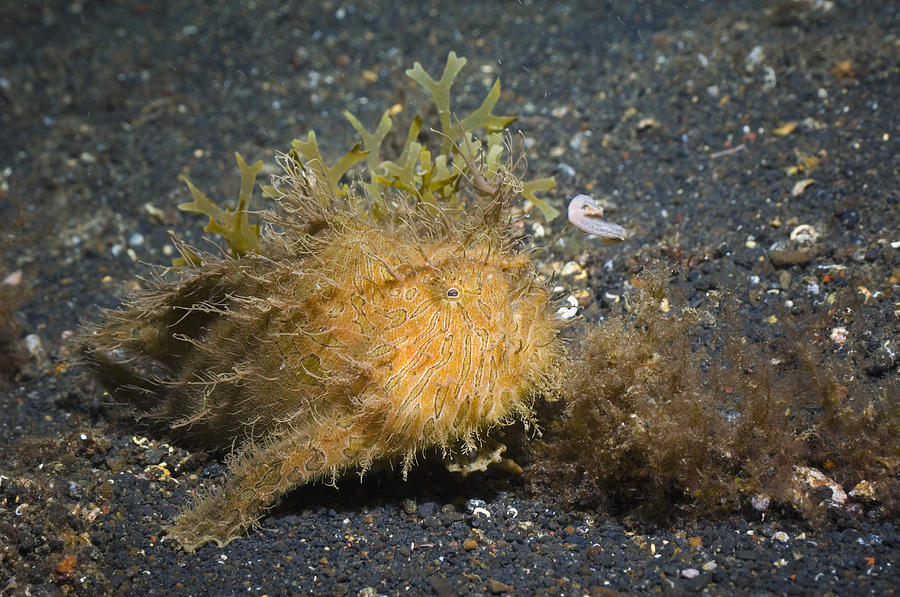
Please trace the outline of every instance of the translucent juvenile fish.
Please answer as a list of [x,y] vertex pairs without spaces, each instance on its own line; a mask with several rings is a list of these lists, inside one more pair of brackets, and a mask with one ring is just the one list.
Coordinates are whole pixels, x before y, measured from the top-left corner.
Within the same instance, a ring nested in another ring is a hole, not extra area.
[[602,220],[605,210],[591,197],[580,193],[570,201],[567,212],[569,222],[583,232],[599,236],[606,242],[618,242],[624,240],[627,236],[627,231],[621,226]]

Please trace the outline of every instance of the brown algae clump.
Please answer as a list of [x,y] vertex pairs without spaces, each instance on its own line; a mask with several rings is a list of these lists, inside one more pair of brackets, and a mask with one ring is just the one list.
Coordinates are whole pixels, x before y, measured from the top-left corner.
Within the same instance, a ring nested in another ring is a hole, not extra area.
[[[535,491],[556,496],[561,502],[639,520],[669,524],[675,515],[698,517],[724,516],[743,510],[757,516],[794,509],[813,522],[830,515],[881,517],[895,516],[900,508],[900,445],[897,440],[900,429],[896,378],[867,379],[857,364],[830,354],[825,339],[832,319],[862,310],[854,296],[839,295],[832,307],[817,315],[778,314],[785,323],[772,327],[764,342],[743,335],[750,329],[733,295],[709,293],[711,310],[689,308],[677,276],[656,265],[637,276],[625,309],[579,339],[580,347],[571,351],[561,403],[566,405],[566,417],[547,432],[535,466],[528,470]],[[821,470],[852,495],[854,486],[873,489],[840,512],[832,500],[805,496],[807,480]],[[856,317],[855,342],[864,342],[866,318]],[[862,350],[846,346],[851,357]]]
[[[365,472],[377,460],[401,460],[404,472],[422,450],[434,446],[446,453],[475,446],[489,427],[532,417],[531,397],[555,389],[561,358],[558,326],[548,288],[539,280],[529,255],[510,238],[508,207],[516,197],[552,186],[552,178],[524,183],[513,173],[504,139],[496,133],[515,119],[490,113],[500,91],[497,83],[481,107],[463,120],[449,119],[449,87],[464,62],[451,53],[442,80],[434,81],[418,66],[407,73],[430,90],[442,116],[442,148],[433,154],[417,141],[421,120],[413,122],[403,154],[393,162],[374,159],[367,165],[371,179],[361,191],[339,184],[352,164],[376,154],[391,123],[387,112],[375,134],[368,134],[350,117],[364,138],[367,152],[358,145],[333,166],[326,166],[313,134],[278,159],[284,172],[263,190],[280,208],[262,215],[262,227],[249,225],[246,208],[260,165],[248,166],[238,155],[243,181],[238,209],[222,210],[191,184],[194,201],[181,207],[211,216],[207,229],[227,239],[232,254],[218,257],[182,247],[185,265],[167,270],[154,285],[80,334],[79,347],[84,363],[118,399],[126,400],[177,438],[203,449],[234,450],[227,482],[219,492],[203,497],[177,517],[167,534],[189,552],[206,543],[224,544],[242,535],[291,488],[319,480],[333,481],[347,471]],[[475,141],[473,130],[487,128],[487,142]]]

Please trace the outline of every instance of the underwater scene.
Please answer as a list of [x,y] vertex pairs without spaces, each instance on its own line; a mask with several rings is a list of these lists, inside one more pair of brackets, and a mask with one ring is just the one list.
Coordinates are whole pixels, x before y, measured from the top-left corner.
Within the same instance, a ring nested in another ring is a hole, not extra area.
[[900,576],[900,113],[900,5],[832,0],[461,3],[220,2],[212,3],[80,2],[19,2],[0,11],[0,595],[374,595],[894,594]]

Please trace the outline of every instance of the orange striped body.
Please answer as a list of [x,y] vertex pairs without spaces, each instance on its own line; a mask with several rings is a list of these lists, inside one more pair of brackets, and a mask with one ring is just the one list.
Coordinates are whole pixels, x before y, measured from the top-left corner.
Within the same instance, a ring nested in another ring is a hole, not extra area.
[[[350,470],[365,472],[375,460],[401,460],[405,471],[421,451],[434,446],[448,453],[461,447],[472,448],[490,427],[531,416],[531,396],[553,389],[562,355],[548,289],[538,279],[528,255],[514,252],[497,232],[451,232],[420,239],[411,229],[386,230],[348,215],[331,213],[327,228],[294,242],[273,235],[263,247],[267,254],[221,259],[180,271],[180,279],[146,293],[93,332],[89,354],[100,377],[118,381],[132,375],[119,389],[148,388],[137,396],[143,404],[159,397],[149,414],[176,435],[204,449],[237,448],[225,489],[182,513],[168,533],[189,551],[209,541],[223,544],[239,536],[293,487],[321,479],[332,480]],[[139,367],[125,373],[132,361],[114,362],[112,354],[127,353],[136,362],[169,370],[169,379],[146,378]]]

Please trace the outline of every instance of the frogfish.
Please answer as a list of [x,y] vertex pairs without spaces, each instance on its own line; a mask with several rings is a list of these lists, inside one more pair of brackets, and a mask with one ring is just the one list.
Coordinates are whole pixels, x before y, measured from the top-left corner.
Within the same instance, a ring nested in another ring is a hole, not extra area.
[[348,473],[364,474],[377,462],[397,463],[404,472],[429,448],[447,456],[476,447],[493,427],[532,418],[534,396],[555,394],[564,357],[559,322],[548,284],[539,277],[531,254],[510,225],[510,205],[521,189],[512,173],[472,171],[466,204],[436,206],[399,196],[374,207],[364,193],[341,196],[293,153],[278,157],[283,170],[269,190],[278,207],[260,215],[263,225],[253,251],[210,254],[179,245],[187,265],[167,269],[116,309],[106,311],[78,337],[81,360],[115,397],[132,405],[142,417],[180,442],[198,449],[230,453],[227,480],[219,491],[200,496],[165,529],[170,539],[189,552],[209,542],[221,546],[243,535],[291,489],[318,481],[333,482]]

